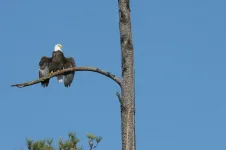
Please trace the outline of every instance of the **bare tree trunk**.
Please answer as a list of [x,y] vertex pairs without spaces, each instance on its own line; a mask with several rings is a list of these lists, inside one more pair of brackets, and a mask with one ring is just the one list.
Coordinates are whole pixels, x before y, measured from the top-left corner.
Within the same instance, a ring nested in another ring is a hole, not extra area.
[[129,0],[120,0],[118,1],[119,9],[119,18],[120,38],[121,44],[122,66],[122,95],[121,99],[122,99],[121,111],[122,133],[122,150],[136,150],[135,131],[135,106],[134,75],[134,52],[132,40],[131,22],[130,17],[130,13]]

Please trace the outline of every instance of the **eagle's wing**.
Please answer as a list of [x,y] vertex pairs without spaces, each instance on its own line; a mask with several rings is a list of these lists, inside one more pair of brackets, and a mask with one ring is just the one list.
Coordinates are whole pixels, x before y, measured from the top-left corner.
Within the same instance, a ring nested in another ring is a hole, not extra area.
[[[74,71],[72,72],[68,72],[64,74],[64,83],[65,87],[70,87],[71,84],[73,80],[74,76]],[[68,57],[70,58],[66,58],[66,60],[64,64],[64,69],[76,67],[76,65],[73,57]]]
[[[50,71],[49,70],[49,66],[51,62],[51,58],[44,56],[43,56],[40,61],[39,64],[39,78],[41,78],[49,75]],[[41,85],[44,87],[47,87],[49,83],[49,79],[47,80],[46,80],[42,82],[41,81]]]

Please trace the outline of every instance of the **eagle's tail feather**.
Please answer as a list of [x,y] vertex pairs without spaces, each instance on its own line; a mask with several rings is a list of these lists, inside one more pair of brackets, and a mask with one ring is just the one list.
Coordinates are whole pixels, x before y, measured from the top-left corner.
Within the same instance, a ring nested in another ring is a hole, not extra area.
[[59,83],[63,82],[63,75],[59,75],[58,77],[57,75],[57,79]]

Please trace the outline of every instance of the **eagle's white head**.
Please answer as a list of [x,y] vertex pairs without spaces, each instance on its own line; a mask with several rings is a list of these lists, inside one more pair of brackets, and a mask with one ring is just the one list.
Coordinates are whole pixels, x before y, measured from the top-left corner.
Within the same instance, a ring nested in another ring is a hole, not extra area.
[[60,44],[56,44],[54,48],[54,51],[62,51],[62,45]]

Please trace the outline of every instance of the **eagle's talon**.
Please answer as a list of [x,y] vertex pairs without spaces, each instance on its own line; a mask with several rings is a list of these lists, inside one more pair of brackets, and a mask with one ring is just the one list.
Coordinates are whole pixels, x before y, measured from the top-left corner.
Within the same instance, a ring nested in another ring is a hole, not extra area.
[[55,72],[52,71],[48,74],[51,75]]

